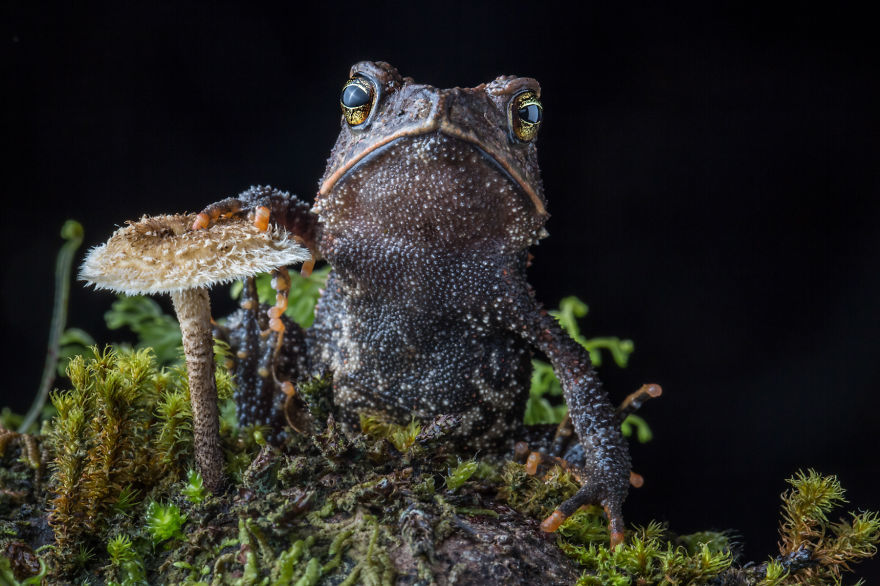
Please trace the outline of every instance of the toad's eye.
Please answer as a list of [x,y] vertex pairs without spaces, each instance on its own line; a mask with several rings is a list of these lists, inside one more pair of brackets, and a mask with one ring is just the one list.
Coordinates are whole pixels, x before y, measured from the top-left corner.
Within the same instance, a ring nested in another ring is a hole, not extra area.
[[362,76],[355,76],[347,81],[342,90],[340,101],[342,112],[347,122],[351,126],[357,126],[362,124],[367,120],[374,105],[375,89],[370,80]]
[[511,101],[509,108],[509,120],[511,128],[513,134],[518,140],[527,142],[535,139],[543,116],[543,109],[536,92],[529,90],[517,94]]

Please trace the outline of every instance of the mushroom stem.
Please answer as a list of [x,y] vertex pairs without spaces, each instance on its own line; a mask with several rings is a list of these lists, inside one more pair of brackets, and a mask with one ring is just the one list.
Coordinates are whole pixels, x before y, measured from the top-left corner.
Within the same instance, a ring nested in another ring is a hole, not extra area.
[[213,351],[213,339],[210,318],[210,302],[207,289],[202,287],[171,292],[171,296],[181,329],[182,339],[188,374],[193,421],[194,451],[196,463],[205,485],[213,493],[219,492],[224,487],[224,459],[220,444],[218,399],[215,378],[215,365]]

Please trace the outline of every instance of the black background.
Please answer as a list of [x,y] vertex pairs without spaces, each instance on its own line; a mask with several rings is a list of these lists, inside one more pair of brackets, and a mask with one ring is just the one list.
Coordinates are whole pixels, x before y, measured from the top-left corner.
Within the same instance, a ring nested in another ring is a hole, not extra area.
[[[440,87],[472,86],[501,74],[533,75],[542,83],[545,121],[538,139],[552,234],[537,247],[529,279],[547,305],[574,293],[591,304],[585,333],[634,338],[637,347],[628,370],[604,366],[600,372],[615,400],[647,381],[662,383],[666,395],[643,410],[657,435],[651,444],[633,447],[634,467],[647,478],[645,487],[631,494],[625,510],[628,521],[668,520],[676,531],[732,528],[739,532],[749,557],[763,559],[775,551],[778,497],[786,477],[804,466],[839,475],[855,507],[879,509],[877,442],[880,256],[878,189],[878,49],[870,18],[857,12],[694,4],[567,7],[563,5],[446,2],[424,6],[375,2],[318,7],[222,3],[51,7],[44,3],[11,2],[2,15],[3,118],[2,307],[3,356],[16,360],[2,382],[2,402],[23,411],[38,383],[50,316],[53,265],[62,221],[71,216],[85,224],[87,246],[102,242],[122,221],[148,213],[191,211],[257,183],[277,185],[311,199],[339,125],[338,94],[351,64],[362,59],[390,60],[405,74]],[[120,338],[101,324],[112,295],[90,293],[77,284],[72,295],[70,325],[86,328],[102,342]],[[230,307],[222,290],[213,294],[217,314]],[[861,568],[866,576],[880,567],[874,562]]]

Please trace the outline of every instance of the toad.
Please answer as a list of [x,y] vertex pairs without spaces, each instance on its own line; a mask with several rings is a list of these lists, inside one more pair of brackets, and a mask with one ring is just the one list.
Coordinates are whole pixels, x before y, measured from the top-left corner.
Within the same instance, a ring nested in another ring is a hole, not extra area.
[[[548,217],[537,160],[536,138],[543,118],[539,84],[532,78],[505,76],[473,88],[440,89],[402,77],[393,66],[379,61],[354,64],[341,93],[342,125],[313,206],[272,188],[258,187],[205,208],[193,227],[205,227],[221,215],[254,213],[256,223],[266,226],[270,218],[295,234],[318,256],[331,263],[332,271],[316,309],[314,325],[303,334],[310,369],[324,368],[332,374],[334,401],[344,426],[355,431],[361,413],[378,413],[404,424],[413,416],[426,421],[440,414],[457,414],[461,422],[452,433],[453,441],[472,450],[508,449],[523,431],[523,416],[528,394],[533,349],[548,357],[561,383],[579,445],[570,453],[584,485],[542,525],[550,532],[583,504],[596,504],[605,508],[614,545],[623,539],[622,507],[630,480],[630,457],[619,429],[621,414],[612,407],[583,348],[568,336],[538,302],[525,276],[530,247],[547,235],[543,227]],[[274,330],[295,327],[278,323],[276,308]]]

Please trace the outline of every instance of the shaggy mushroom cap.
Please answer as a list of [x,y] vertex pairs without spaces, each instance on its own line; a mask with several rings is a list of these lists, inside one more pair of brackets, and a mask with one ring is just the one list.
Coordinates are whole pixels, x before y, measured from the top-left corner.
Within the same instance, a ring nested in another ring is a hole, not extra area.
[[221,219],[206,229],[191,230],[196,214],[144,217],[117,230],[106,243],[92,248],[84,260],[78,277],[100,289],[107,289],[131,295],[140,294],[168,293],[229,282],[309,259],[309,252],[290,238],[288,233],[280,227],[262,231],[244,217]]

